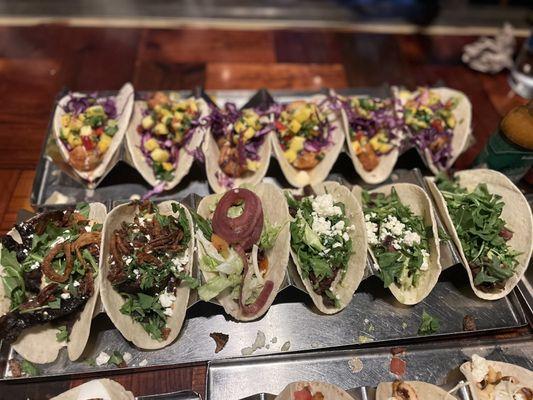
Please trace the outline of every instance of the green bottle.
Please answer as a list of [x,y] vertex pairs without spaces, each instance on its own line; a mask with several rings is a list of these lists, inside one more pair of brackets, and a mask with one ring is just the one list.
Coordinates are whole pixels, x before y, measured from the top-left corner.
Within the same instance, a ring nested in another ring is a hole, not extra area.
[[511,110],[503,119],[498,130],[490,137],[488,142],[485,147],[475,160],[474,166],[484,166],[502,172],[514,182],[518,182],[528,171],[533,165],[533,99],[527,105],[519,106]]

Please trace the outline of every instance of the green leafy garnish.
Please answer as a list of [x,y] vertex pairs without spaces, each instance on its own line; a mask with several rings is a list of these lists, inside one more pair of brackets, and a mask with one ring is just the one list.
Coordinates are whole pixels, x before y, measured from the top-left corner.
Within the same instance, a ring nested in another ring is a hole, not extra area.
[[116,351],[113,351],[107,363],[109,365],[114,365],[118,367],[120,367],[124,365],[125,363],[123,356],[120,352]]
[[40,371],[35,365],[28,361],[24,359],[21,363],[21,369],[24,374],[28,376],[38,376],[40,373]]
[[0,255],[0,263],[3,268],[2,282],[4,287],[5,295],[10,298],[11,302],[10,307],[10,311],[15,309],[26,300],[25,285],[23,276],[24,272],[21,265],[17,260],[15,252],[9,252],[6,247],[2,247]]
[[89,218],[90,209],[90,205],[88,203],[82,202],[77,204],[76,205],[76,210],[82,215],[86,218]]
[[440,326],[438,319],[434,317],[429,314],[424,310],[423,309],[422,318],[422,319],[418,332],[421,335],[427,335],[435,333],[439,330]]
[[274,247],[275,243],[280,232],[286,224],[275,225],[277,224],[270,225],[265,218],[265,223],[261,234],[259,243],[259,247],[264,250],[268,250]]
[[517,256],[520,254],[509,246],[505,237],[512,238],[513,232],[506,228],[506,223],[501,217],[502,212],[505,205],[500,196],[490,193],[485,183],[478,184],[474,190],[470,192],[463,188],[455,181],[449,179],[443,175],[438,175],[436,183],[446,202],[447,208],[461,243],[462,248],[474,276],[474,283],[477,287],[490,289],[497,284],[504,284],[506,280],[513,276],[518,263]]
[[64,325],[59,327],[58,328],[58,333],[56,333],[56,338],[58,342],[61,342],[68,341],[69,337],[69,334],[66,326]]
[[163,181],[170,181],[173,179],[174,175],[174,170],[170,170],[170,171],[164,169],[162,164],[158,162],[153,162],[153,169],[156,179]]
[[204,236],[207,240],[211,240],[212,233],[212,228],[211,223],[194,211],[190,210],[193,220],[197,229],[200,229]]

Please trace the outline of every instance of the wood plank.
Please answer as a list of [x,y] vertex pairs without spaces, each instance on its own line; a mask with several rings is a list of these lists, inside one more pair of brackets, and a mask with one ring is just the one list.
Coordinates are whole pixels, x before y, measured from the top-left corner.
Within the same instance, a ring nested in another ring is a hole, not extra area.
[[0,170],[0,182],[2,182],[2,189],[0,192],[0,221],[3,221],[6,211],[9,207],[13,193],[14,192],[21,173],[19,170]]
[[222,30],[182,29],[180,30],[149,30],[143,37],[139,51],[139,57],[140,61],[149,60],[155,60],[167,63],[173,63],[188,62],[192,63],[211,62],[271,62],[275,61],[273,33],[269,31],[228,31]]
[[134,87],[138,90],[172,89],[175,90],[192,89],[198,86],[202,86],[205,81],[205,64],[201,63],[166,63],[148,60],[148,61],[139,61],[135,67],[133,82]]
[[282,30],[274,32],[274,36],[276,55],[276,61],[280,63],[342,63],[342,52],[339,40],[339,33],[329,30]]
[[266,87],[273,89],[302,89],[319,90],[324,87],[338,88],[347,86],[346,76],[343,66],[339,64],[284,64],[264,63],[260,64],[252,63],[209,63],[207,67],[206,88],[211,89],[255,89]]
[[0,234],[4,234],[12,228],[16,223],[18,211],[21,209],[33,210],[32,209],[29,199],[35,174],[35,170],[26,170],[18,172],[16,185],[11,195],[7,206],[0,221]]

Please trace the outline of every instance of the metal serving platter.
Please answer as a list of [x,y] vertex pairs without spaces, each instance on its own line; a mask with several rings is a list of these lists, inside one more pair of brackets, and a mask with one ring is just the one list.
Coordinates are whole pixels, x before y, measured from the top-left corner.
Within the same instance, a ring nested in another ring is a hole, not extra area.
[[[295,355],[275,355],[256,357],[252,360],[247,359],[219,360],[209,363],[206,385],[207,400],[233,400],[242,399],[253,400],[272,399],[289,383],[302,380],[311,380],[328,382],[348,390],[356,400],[363,399],[374,400],[375,387],[381,382],[393,380],[399,378],[390,372],[391,349],[390,347],[300,353]],[[464,378],[458,368],[474,354],[493,360],[508,362],[533,370],[533,335],[523,338],[499,341],[471,339],[433,343],[417,344],[402,346],[406,352],[396,355],[406,362],[406,372],[402,379],[423,381],[437,385],[448,391]],[[468,391],[464,389],[458,393],[459,399],[472,399]]]

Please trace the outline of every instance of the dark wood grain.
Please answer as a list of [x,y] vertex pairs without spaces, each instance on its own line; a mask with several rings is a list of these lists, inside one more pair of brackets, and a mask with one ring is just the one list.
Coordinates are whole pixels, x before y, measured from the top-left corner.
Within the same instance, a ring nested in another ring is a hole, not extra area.
[[[410,88],[425,84],[442,84],[464,91],[472,101],[474,145],[458,160],[457,167],[466,168],[482,147],[504,113],[523,100],[510,93],[505,74],[490,76],[471,71],[459,61],[462,47],[476,38],[465,36],[444,36],[367,34],[325,30],[269,30],[162,29],[78,28],[59,25],[44,25],[31,27],[0,27],[0,191],[0,232],[5,233],[15,223],[18,209],[30,207],[29,199],[34,173],[55,96],[64,87],[77,90],[115,89],[130,80],[137,89],[191,89],[201,84],[210,89],[268,88],[319,89],[323,87],[372,86],[385,83],[404,85]],[[185,389],[192,389],[204,395],[206,364],[111,376],[138,395]],[[0,384],[0,399],[44,399],[86,381],[76,378],[17,384]]]

